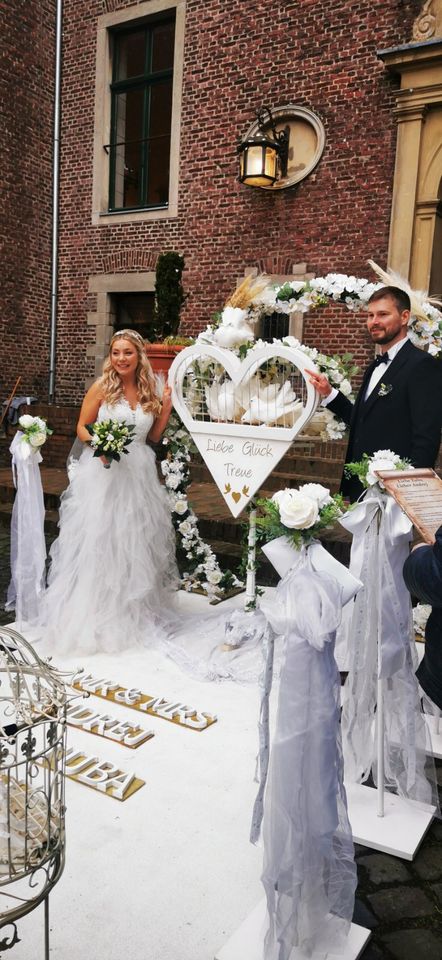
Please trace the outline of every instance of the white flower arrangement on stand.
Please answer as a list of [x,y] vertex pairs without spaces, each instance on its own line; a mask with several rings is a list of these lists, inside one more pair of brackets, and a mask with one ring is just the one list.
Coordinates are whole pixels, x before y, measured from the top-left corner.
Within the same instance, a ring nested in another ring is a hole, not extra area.
[[53,431],[47,425],[46,420],[37,416],[32,416],[28,414],[23,414],[18,421],[18,425],[20,428],[20,440],[22,445],[21,458],[24,460],[28,459],[32,454],[37,452],[44,444]]
[[382,490],[386,488],[380,479],[376,474],[376,471],[401,471],[413,469],[413,465],[406,458],[401,458],[391,450],[387,449],[377,451],[371,455],[364,454],[360,461],[351,462],[346,464],[344,469],[347,476],[357,476],[364,488],[367,489],[374,486]]
[[304,546],[309,546],[316,540],[320,532],[334,525],[345,511],[344,501],[340,494],[331,495],[329,488],[317,483],[306,483],[297,488],[286,488],[277,492],[270,498],[261,498],[257,500],[258,511],[257,522],[258,543],[267,542],[284,536],[293,548],[299,550]]

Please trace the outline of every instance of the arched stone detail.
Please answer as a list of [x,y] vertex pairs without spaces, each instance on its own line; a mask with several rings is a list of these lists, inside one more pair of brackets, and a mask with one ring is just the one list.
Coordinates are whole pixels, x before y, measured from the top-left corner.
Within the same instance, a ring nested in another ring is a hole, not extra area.
[[157,251],[146,251],[134,249],[129,250],[120,250],[114,251],[104,256],[102,262],[102,269],[104,274],[126,273],[136,271],[155,270],[158,255]]

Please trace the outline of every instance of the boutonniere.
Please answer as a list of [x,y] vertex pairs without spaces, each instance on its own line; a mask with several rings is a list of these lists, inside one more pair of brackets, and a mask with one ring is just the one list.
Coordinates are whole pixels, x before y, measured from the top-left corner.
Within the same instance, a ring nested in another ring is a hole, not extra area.
[[389,383],[385,384],[387,383],[382,382],[380,385],[378,392],[378,396],[380,397],[384,397],[388,395],[392,392],[393,388],[393,385]]

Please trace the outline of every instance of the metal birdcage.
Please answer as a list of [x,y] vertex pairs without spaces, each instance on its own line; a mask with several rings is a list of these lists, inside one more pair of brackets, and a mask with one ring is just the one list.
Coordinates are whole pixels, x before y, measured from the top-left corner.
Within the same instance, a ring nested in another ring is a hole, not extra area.
[[65,807],[64,798],[66,731],[66,692],[64,684],[56,670],[39,658],[31,646],[20,634],[9,628],[0,627],[0,929],[4,934],[0,939],[0,951],[11,949],[18,941],[17,921],[43,902],[45,907],[45,959],[49,959],[49,921],[48,898],[51,890],[60,877],[64,866],[65,832]]

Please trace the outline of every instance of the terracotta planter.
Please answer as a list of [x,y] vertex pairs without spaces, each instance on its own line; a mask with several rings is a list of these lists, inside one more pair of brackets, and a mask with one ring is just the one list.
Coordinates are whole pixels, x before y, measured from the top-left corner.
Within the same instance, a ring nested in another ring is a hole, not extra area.
[[177,353],[184,349],[186,345],[171,345],[163,343],[146,343],[146,350],[148,358],[154,372],[160,372],[167,373]]

